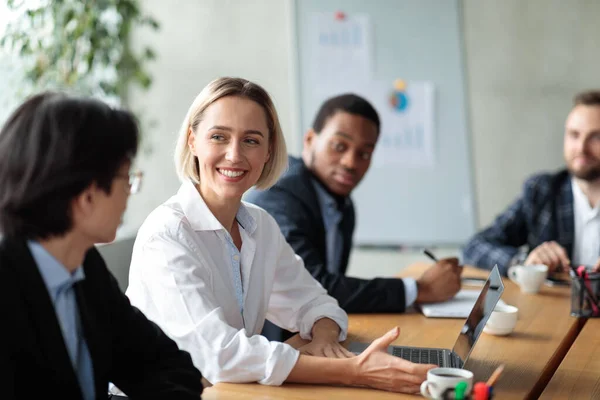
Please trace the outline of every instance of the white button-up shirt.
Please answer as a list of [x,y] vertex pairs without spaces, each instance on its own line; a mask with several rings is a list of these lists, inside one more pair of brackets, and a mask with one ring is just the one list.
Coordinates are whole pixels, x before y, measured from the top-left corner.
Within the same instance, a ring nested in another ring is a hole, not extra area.
[[581,265],[594,266],[598,260],[600,253],[600,204],[592,208],[586,196],[572,177],[571,183],[573,195],[574,215],[574,231],[573,261],[573,265],[577,266]]
[[151,213],[140,228],[133,250],[127,294],[133,304],[143,311],[147,317],[156,322],[180,347],[191,354],[194,364],[211,383],[224,382],[257,382],[277,386],[286,379],[298,359],[299,353],[289,345],[278,342],[270,342],[260,334],[266,318],[286,329],[299,332],[303,338],[310,339],[313,324],[320,318],[326,317],[335,321],[341,328],[340,341],[346,338],[348,317],[338,304],[306,270],[301,259],[286,242],[275,220],[263,209],[247,203],[242,204],[236,216],[242,240],[241,252],[237,252],[229,234],[211,212],[192,183],[188,182],[183,184],[177,194]]

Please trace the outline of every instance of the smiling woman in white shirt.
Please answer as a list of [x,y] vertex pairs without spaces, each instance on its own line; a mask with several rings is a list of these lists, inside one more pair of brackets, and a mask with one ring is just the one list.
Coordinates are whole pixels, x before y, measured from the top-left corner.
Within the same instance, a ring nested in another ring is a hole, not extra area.
[[[127,294],[132,303],[163,328],[167,334],[192,355],[193,361],[209,382],[257,382],[269,385],[280,385],[285,381],[292,382],[364,385],[387,390],[416,393],[428,370],[435,366],[414,364],[386,353],[387,346],[400,334],[397,328],[377,340],[361,355],[355,356],[340,346],[347,333],[347,315],[306,270],[301,259],[287,243],[274,219],[263,209],[242,201],[243,194],[253,186],[263,190],[274,184],[287,165],[286,147],[276,111],[269,96],[263,88],[247,80],[235,78],[219,78],[204,88],[191,105],[180,130],[175,157],[177,172],[183,183],[178,192],[151,213],[140,228],[133,250]],[[297,332],[310,343],[297,349],[285,343],[271,342],[259,334],[267,317],[284,329]]]

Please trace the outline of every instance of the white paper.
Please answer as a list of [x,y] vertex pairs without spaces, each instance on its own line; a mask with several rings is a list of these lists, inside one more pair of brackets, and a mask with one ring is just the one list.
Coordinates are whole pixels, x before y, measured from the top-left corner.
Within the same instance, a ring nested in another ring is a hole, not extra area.
[[[467,289],[461,289],[455,296],[455,297],[445,302],[424,304],[420,306],[423,313],[426,317],[441,318],[467,318],[481,293],[481,289],[477,290]],[[505,305],[505,303],[500,299],[497,304]]]
[[[404,90],[400,91],[394,90],[391,84],[383,85],[381,83],[373,85],[372,91],[377,92],[377,107],[382,123],[381,134],[373,158],[374,165],[378,167],[394,165],[413,167],[435,167],[435,157],[434,124],[435,117],[434,108],[434,85],[429,82],[416,82],[408,81]],[[391,97],[395,97],[397,102],[401,95],[406,104],[402,109],[392,104]]]
[[346,16],[342,19],[337,19],[335,14],[321,12],[311,14],[308,30],[310,34],[309,57],[312,75],[319,86],[323,84],[327,85],[332,82],[343,82],[349,79],[354,80],[370,80],[372,75],[372,41],[370,19],[367,15],[356,15]]

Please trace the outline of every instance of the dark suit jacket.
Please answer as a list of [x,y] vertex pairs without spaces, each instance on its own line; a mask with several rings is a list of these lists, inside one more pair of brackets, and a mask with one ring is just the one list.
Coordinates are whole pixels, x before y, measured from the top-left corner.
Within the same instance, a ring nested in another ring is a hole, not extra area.
[[339,303],[344,310],[350,313],[404,312],[405,308],[405,292],[402,280],[391,278],[379,278],[368,280],[349,277],[345,277],[349,255],[352,245],[352,237],[354,229],[354,211],[341,225],[343,230],[344,246],[341,265],[336,269],[327,266],[327,247],[325,227],[318,199],[312,182],[313,176],[300,159],[289,157],[289,169],[275,185],[266,191],[254,190],[247,195],[245,200],[262,207],[275,218],[288,242],[303,260],[307,269]]
[[490,269],[497,263],[501,272],[505,274],[514,257],[519,255],[519,249],[522,245],[528,247],[522,258],[531,250],[546,241],[555,241],[563,247],[572,258],[574,239],[574,220],[573,199],[569,171],[563,170],[553,174],[541,174],[533,176],[525,182],[522,195],[503,213],[497,217],[493,225],[474,236],[463,249],[464,263]]
[[[97,400],[107,398],[109,380],[134,399],[198,399],[202,390],[201,375],[193,365],[189,354],[179,350],[175,343],[164,334],[161,329],[130,304],[107,269],[97,249],[91,249],[87,254],[83,264],[85,279],[75,285],[76,294],[85,336],[92,360]],[[48,291],[25,241],[5,238],[0,243],[0,320],[2,324],[0,331],[0,397],[7,400],[56,398],[65,399],[82,399],[81,390],[64,342],[61,329]]]

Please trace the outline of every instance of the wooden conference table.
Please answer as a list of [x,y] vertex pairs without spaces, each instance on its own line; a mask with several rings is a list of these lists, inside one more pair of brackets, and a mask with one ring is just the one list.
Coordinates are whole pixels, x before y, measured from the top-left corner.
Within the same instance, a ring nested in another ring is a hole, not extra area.
[[[506,303],[519,308],[519,319],[515,330],[511,335],[503,337],[494,336],[483,333],[465,367],[474,372],[475,381],[485,381],[499,364],[505,364],[505,371],[495,387],[496,399],[534,399],[539,397],[566,355],[586,321],[570,317],[570,289],[545,287],[537,294],[525,294],[512,282],[505,278],[505,290],[502,298]],[[408,312],[404,314],[350,314],[348,341],[371,341],[395,326],[401,327],[400,336],[394,344],[427,347],[452,348],[464,321],[459,319],[440,319],[426,318],[417,312]],[[412,395],[404,395],[365,388],[341,387],[301,384],[284,384],[278,388],[255,384],[230,384],[220,383],[205,390],[203,399],[316,399],[346,399],[353,398],[386,399],[417,398]],[[399,275],[405,277],[418,277],[430,264],[420,263],[407,268]],[[489,272],[466,266],[462,276],[487,277]],[[555,377],[548,389],[555,385],[560,386],[559,377]],[[596,340],[596,355],[600,353],[600,340]],[[600,369],[596,356],[596,368]],[[595,377],[600,377],[600,373],[596,373]]]
[[589,319],[586,323],[575,342],[570,349],[542,395],[543,399],[600,399],[600,319]]

